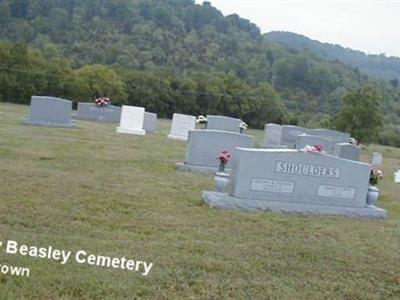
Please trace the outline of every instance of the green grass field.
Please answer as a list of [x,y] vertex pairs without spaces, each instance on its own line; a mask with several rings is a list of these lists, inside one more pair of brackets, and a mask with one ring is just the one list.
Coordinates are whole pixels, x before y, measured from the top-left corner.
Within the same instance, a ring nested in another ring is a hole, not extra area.
[[[393,184],[393,171],[400,168],[400,149],[371,145],[363,150],[363,159],[367,160],[373,150],[383,152],[385,177],[379,186],[382,195],[379,206],[388,210],[388,218],[384,220],[354,219],[342,217],[322,217],[266,212],[247,212],[212,210],[201,203],[201,191],[213,189],[213,177],[174,170],[176,162],[184,160],[185,143],[165,138],[170,126],[170,121],[161,119],[158,133],[145,136],[122,135],[115,132],[116,125],[79,121],[76,129],[64,129],[22,125],[22,119],[28,112],[29,107],[0,103],[0,241],[13,240],[29,245],[46,246],[74,251],[83,249],[96,254],[137,259],[155,263],[149,275],[143,276],[134,272],[83,265],[72,262],[65,265],[50,260],[12,255],[7,255],[0,247],[0,264],[29,267],[31,277],[20,277],[0,274],[0,299],[264,299],[400,299],[400,185]],[[250,130],[260,143],[264,132]]]

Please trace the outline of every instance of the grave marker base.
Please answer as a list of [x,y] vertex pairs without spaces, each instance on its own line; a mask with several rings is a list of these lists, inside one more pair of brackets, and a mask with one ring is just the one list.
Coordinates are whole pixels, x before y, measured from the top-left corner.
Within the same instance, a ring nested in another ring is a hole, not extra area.
[[[192,165],[184,163],[176,163],[176,168],[179,170],[191,172],[207,174],[214,174],[219,171],[219,168],[218,167],[214,167],[200,166]],[[224,172],[229,173],[232,171],[230,170],[232,169],[226,168]]]
[[187,141],[188,137],[176,135],[170,134],[168,134],[167,137],[171,139],[179,140],[183,141]]
[[130,129],[119,127],[117,127],[116,131],[119,133],[131,134],[136,135],[144,135],[146,134],[145,130],[141,129]]
[[386,217],[386,210],[371,205],[360,208],[309,204],[305,203],[298,203],[278,201],[247,199],[232,197],[226,193],[222,193],[211,191],[203,191],[202,196],[203,202],[212,208],[239,210],[269,210],[275,212],[309,214],[314,215],[339,215],[351,217],[363,217],[380,219]]
[[22,124],[29,125],[42,126],[55,127],[72,128],[76,127],[76,126],[75,122],[72,121],[71,123],[67,124],[63,123],[59,123],[46,121],[36,121],[38,120],[33,121],[28,119],[24,119]]

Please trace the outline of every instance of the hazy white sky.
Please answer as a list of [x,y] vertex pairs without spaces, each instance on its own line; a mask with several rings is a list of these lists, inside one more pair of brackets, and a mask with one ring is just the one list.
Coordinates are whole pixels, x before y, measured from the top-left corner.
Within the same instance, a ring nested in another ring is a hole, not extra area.
[[[320,41],[336,44],[373,54],[379,54],[384,53],[389,56],[400,56],[400,0],[347,0],[263,0],[207,0],[225,15],[236,13],[241,17],[249,20],[257,25],[263,33],[278,30],[295,32]],[[200,5],[204,0],[196,0]]]

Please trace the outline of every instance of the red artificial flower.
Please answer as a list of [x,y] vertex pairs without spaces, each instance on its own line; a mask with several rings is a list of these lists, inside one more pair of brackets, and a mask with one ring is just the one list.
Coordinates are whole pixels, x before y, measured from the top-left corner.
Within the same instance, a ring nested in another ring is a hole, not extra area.
[[229,151],[225,150],[223,150],[223,152],[222,150],[217,158],[218,159],[222,162],[226,162],[225,163],[229,161],[230,157],[230,155]]
[[318,144],[314,145],[313,147],[316,151],[321,152],[325,149],[324,148],[322,145]]

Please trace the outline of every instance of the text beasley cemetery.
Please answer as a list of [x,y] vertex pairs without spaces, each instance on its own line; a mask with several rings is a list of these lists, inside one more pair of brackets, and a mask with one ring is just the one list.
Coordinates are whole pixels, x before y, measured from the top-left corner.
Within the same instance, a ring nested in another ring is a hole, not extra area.
[[[26,256],[36,258],[52,260],[56,261],[63,265],[73,260],[79,264],[86,264],[94,266],[118,269],[139,272],[142,276],[147,276],[153,266],[153,263],[148,263],[144,261],[137,261],[123,257],[112,257],[92,254],[84,250],[79,250],[75,252],[56,249],[51,246],[44,247],[40,247],[24,245],[12,240],[8,240],[4,246],[5,252],[8,254]],[[0,247],[1,249],[4,243],[0,242]]]

